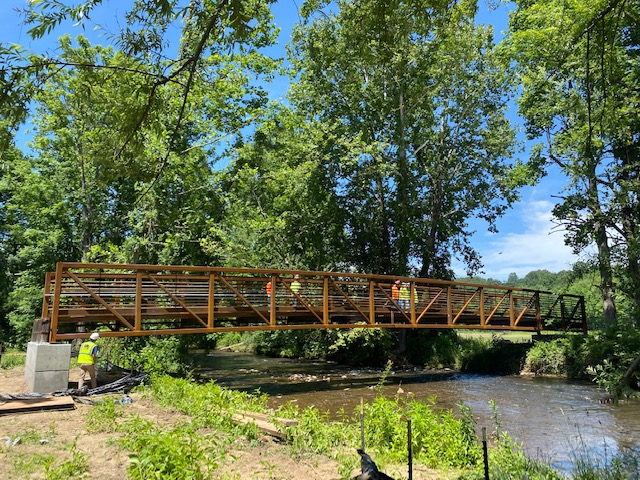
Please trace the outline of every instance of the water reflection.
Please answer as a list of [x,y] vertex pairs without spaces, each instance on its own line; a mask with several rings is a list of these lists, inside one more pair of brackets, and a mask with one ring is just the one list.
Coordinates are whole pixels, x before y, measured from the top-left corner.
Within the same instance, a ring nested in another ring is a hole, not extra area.
[[[445,371],[434,373],[397,371],[388,376],[382,392],[388,396],[412,396],[419,400],[436,399],[438,408],[457,410],[457,405],[462,402],[471,408],[479,427],[485,426],[491,432],[497,424],[517,441],[522,443],[528,455],[542,459],[565,471],[571,470],[575,453],[585,450],[602,464],[625,448],[638,449],[640,444],[640,402],[636,400],[617,405],[599,402],[605,393],[590,383],[535,377],[473,375]],[[197,356],[196,360],[200,374],[230,388],[248,391],[260,391],[270,395],[270,407],[292,402],[302,408],[313,406],[335,418],[343,413],[351,415],[359,405],[362,397],[366,403],[375,397],[382,371],[378,369],[357,369],[328,363],[259,357],[254,355],[217,352],[212,354]],[[495,412],[490,402],[495,402]]]

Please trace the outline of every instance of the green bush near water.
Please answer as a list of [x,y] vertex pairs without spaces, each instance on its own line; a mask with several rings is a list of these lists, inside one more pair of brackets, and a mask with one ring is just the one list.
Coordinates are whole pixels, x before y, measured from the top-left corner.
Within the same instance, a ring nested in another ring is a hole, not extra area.
[[189,360],[188,352],[190,345],[188,336],[164,336],[109,338],[103,338],[99,340],[99,361],[107,360],[123,368],[151,373],[165,373],[177,375],[184,375],[188,373],[191,367]]
[[528,351],[525,362],[524,370],[535,375],[567,375],[567,356],[568,340],[565,338],[558,339],[546,342],[538,342]]
[[460,340],[460,351],[458,359],[458,368],[463,371],[472,373],[493,374],[518,374],[522,369],[525,356],[531,345],[528,343],[519,342],[515,343],[503,340],[494,334],[490,339],[478,338],[466,338]]

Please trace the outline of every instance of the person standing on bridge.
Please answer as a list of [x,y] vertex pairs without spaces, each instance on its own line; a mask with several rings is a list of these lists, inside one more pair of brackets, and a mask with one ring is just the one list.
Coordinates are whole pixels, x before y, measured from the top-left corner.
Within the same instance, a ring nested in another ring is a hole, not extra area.
[[293,306],[298,306],[299,302],[297,294],[298,295],[299,293],[301,288],[301,284],[299,280],[299,274],[295,274],[294,279],[290,286],[290,288],[293,294]]
[[268,303],[269,306],[271,303],[272,285],[272,284],[271,280],[269,280],[266,285],[266,292]]
[[97,387],[96,372],[96,365],[98,350],[96,343],[99,337],[99,333],[95,332],[90,335],[90,339],[82,343],[79,352],[78,359],[78,363],[81,373],[78,383],[78,389],[82,389],[85,381],[86,375],[88,373],[90,377],[91,387],[93,389]]
[[399,306],[400,306],[399,299],[399,294],[400,284],[401,284],[400,280],[396,280],[394,284],[392,285],[391,290],[392,299],[395,304]]
[[402,283],[399,289],[399,300],[401,309],[405,310],[409,308],[410,291],[409,284],[405,282],[403,283]]

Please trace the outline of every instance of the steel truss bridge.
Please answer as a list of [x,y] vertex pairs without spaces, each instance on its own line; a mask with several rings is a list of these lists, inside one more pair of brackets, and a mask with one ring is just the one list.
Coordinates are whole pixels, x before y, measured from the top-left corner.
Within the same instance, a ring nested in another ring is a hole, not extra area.
[[[46,273],[41,323],[46,324],[50,342],[86,337],[95,330],[108,337],[208,333],[232,331],[339,328],[474,329],[540,332],[544,330],[576,330],[586,332],[584,297],[532,290],[420,278],[330,272],[235,268],[123,264],[58,263],[55,272]],[[391,289],[396,280],[409,283],[410,293],[406,307],[395,298]],[[295,273],[300,276],[301,289],[291,288]],[[271,282],[271,296],[266,295],[267,282]]]

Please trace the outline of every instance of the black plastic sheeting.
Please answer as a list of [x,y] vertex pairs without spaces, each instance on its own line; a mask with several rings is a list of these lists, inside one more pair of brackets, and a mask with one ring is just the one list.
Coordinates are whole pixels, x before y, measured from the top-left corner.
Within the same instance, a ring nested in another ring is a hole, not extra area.
[[85,385],[82,389],[72,388],[63,389],[52,393],[53,396],[64,396],[68,395],[75,396],[87,396],[117,393],[127,393],[135,387],[141,384],[148,378],[149,374],[145,372],[130,371],[117,366],[108,361],[104,367],[98,371],[98,383],[103,383],[102,381],[106,377],[110,379],[116,378],[116,380],[112,380],[95,388],[91,389]]

